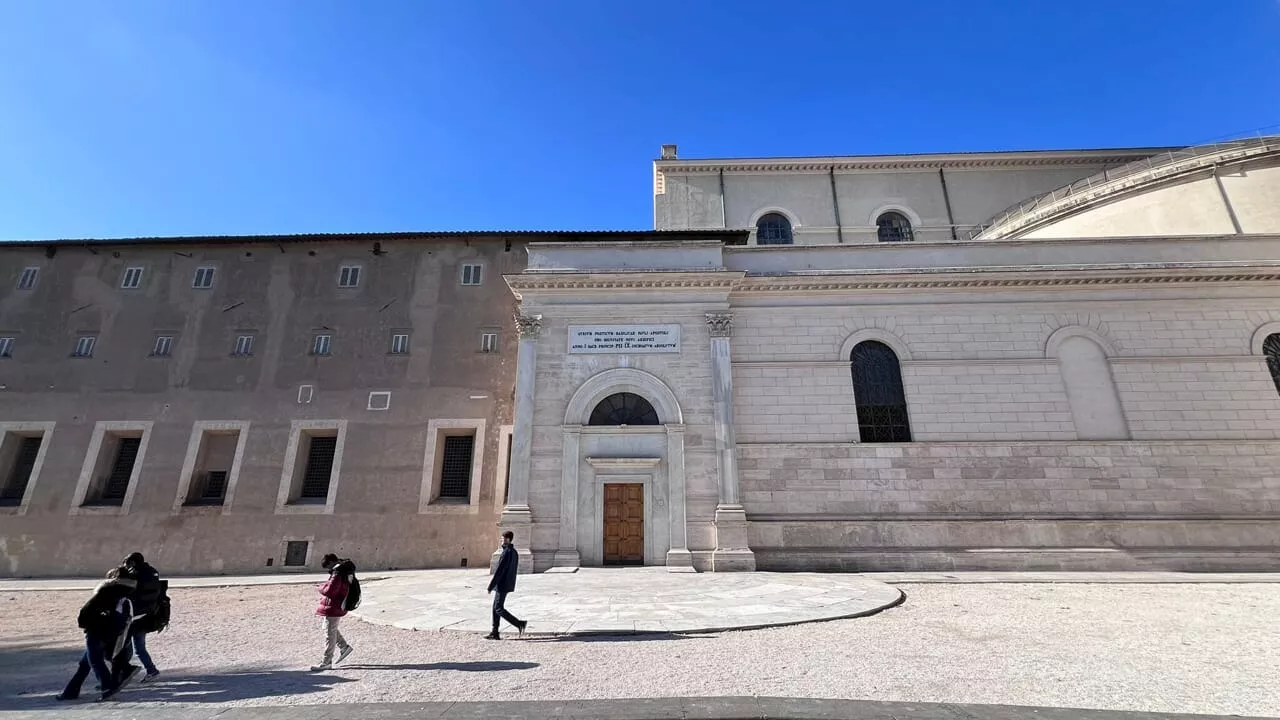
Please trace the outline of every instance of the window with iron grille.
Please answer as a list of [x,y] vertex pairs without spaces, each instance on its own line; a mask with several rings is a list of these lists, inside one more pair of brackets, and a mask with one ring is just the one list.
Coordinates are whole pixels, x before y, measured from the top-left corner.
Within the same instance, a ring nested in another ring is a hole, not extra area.
[[215,268],[211,267],[201,267],[196,269],[193,281],[193,287],[204,289],[211,288],[213,284],[215,272]]
[[397,333],[392,335],[390,353],[393,354],[407,354],[409,350],[409,335],[404,333]]
[[851,373],[861,442],[909,442],[911,438],[904,390],[898,358],[892,349],[883,343],[875,341],[864,341],[855,346],[851,352]]
[[30,290],[34,288],[38,279],[39,267],[26,267],[22,272],[20,276],[17,288],[19,290]]
[[201,504],[223,504],[228,483],[229,472],[225,470],[212,470],[204,473],[201,491],[195,501]]
[[479,264],[464,264],[462,268],[462,279],[461,284],[474,286],[482,284],[482,276],[483,266]]
[[766,213],[757,222],[756,240],[758,245],[788,245],[793,243],[793,235],[791,222],[780,213]]
[[73,352],[73,357],[80,357],[85,358],[92,357],[96,341],[95,336],[83,336],[78,338],[75,348]]
[[327,334],[318,334],[313,337],[312,354],[315,355],[326,356],[330,354],[331,344],[331,336]]
[[141,438],[135,437],[121,437],[118,442],[118,446],[108,475],[103,482],[98,504],[109,505],[121,505],[127,493],[141,443]]
[[0,358],[8,358],[12,357],[12,353],[15,340],[13,337],[0,337]]
[[609,426],[630,425],[639,426],[660,424],[658,416],[651,404],[644,398],[636,394],[623,392],[608,396],[597,405],[590,416],[588,424],[592,426]]
[[173,340],[173,336],[161,335],[155,338],[152,354],[155,357],[167,357],[171,355]]
[[339,287],[344,288],[354,288],[358,287],[360,282],[361,267],[350,265],[340,267]]
[[305,566],[309,547],[309,541],[286,541],[285,554],[283,564],[285,566],[298,567]]
[[143,267],[129,267],[123,272],[121,283],[121,288],[128,289],[135,289],[140,287],[143,271]]
[[890,211],[882,214],[876,219],[878,239],[879,242],[905,242],[913,240],[913,231],[910,221],[901,213]]
[[1265,339],[1263,345],[1263,351],[1270,374],[1278,393],[1280,393],[1280,334],[1270,334]]
[[304,500],[326,500],[328,495],[337,442],[336,436],[310,436],[307,457],[298,498]]
[[248,356],[252,354],[252,350],[254,339],[254,335],[239,335],[236,340],[233,355],[240,356]]
[[23,498],[37,459],[42,442],[42,436],[25,436],[20,438],[13,464],[9,470],[4,486],[0,490],[0,506],[15,506],[21,504]]
[[439,496],[441,500],[467,502],[470,498],[471,475],[475,435],[445,436],[441,462],[440,491]]

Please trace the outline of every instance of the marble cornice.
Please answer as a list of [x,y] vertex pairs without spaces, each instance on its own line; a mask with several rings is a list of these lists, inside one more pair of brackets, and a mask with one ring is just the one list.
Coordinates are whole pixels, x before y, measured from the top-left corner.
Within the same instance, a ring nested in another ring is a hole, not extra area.
[[558,273],[531,272],[504,276],[512,290],[518,292],[538,291],[549,292],[569,290],[718,290],[723,291],[732,290],[745,273],[738,271],[682,272],[640,272],[606,273],[582,272]]
[[659,161],[657,170],[666,174],[682,173],[693,174],[725,172],[770,173],[792,173],[844,171],[920,170],[1088,166],[1126,164],[1153,154],[1158,150],[1132,152],[1118,152],[1103,154],[1072,154],[1068,153],[1039,155],[944,155],[912,157],[818,158],[798,158],[721,160],[682,160],[666,163]]

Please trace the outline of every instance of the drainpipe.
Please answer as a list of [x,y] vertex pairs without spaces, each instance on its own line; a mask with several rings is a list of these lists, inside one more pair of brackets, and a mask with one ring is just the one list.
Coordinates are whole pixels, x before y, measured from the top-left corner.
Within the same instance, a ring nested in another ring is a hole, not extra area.
[[1218,174],[1218,167],[1215,163],[1212,170],[1212,174],[1228,215],[1232,223],[1236,235],[1243,234],[1242,228],[1234,211],[1224,187]]
[[719,185],[721,200],[722,228],[727,228],[727,219],[726,200],[724,174],[723,167],[719,171]]
[[834,216],[837,232],[838,242],[843,244],[843,236],[838,199],[834,174],[834,165],[830,167],[829,175],[833,204]]
[[939,167],[939,177],[944,199],[952,240],[957,241],[958,237],[950,199],[945,176],[944,169]]

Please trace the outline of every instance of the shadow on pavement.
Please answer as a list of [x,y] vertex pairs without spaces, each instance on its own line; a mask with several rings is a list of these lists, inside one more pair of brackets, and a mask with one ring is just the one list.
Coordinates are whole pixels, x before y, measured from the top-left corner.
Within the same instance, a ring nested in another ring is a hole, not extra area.
[[526,638],[524,642],[537,642],[541,643],[550,642],[604,642],[625,643],[651,641],[704,640],[716,638],[715,634],[706,634],[702,635],[652,632],[654,633],[568,635],[545,637],[538,636]]
[[436,670],[452,670],[468,672],[481,672],[531,669],[539,667],[540,663],[528,662],[477,661],[475,662],[445,662],[421,664],[369,664],[357,663],[340,666],[334,670],[417,670],[421,671]]

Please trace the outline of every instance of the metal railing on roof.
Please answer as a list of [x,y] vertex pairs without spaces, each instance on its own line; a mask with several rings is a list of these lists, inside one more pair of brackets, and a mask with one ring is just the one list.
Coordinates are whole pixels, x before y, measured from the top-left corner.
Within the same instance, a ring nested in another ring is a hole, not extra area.
[[1162,153],[1095,174],[1036,197],[1017,203],[971,231],[970,240],[1000,239],[1026,229],[1070,209],[1129,188],[1204,168],[1280,152],[1280,135],[1260,135],[1220,142],[1205,144]]

